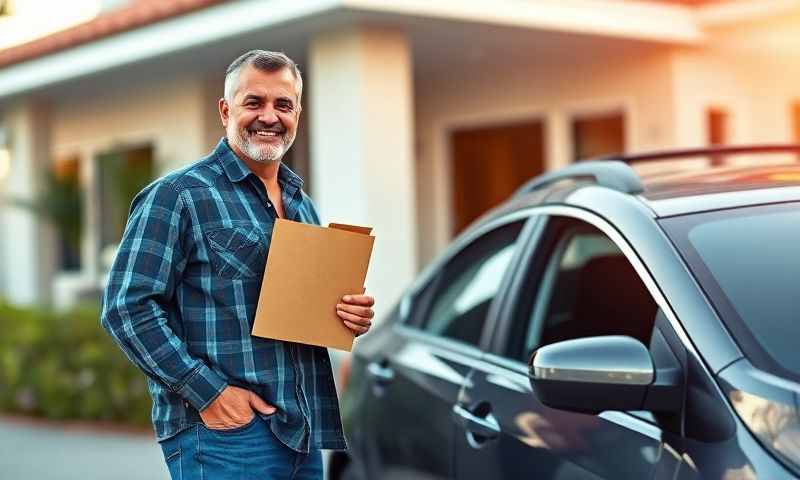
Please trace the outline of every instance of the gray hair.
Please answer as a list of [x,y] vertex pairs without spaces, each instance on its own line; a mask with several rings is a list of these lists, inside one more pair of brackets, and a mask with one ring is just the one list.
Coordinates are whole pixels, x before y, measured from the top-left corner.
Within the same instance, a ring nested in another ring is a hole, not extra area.
[[227,69],[224,84],[224,98],[229,104],[232,103],[235,90],[238,85],[239,76],[243,67],[251,65],[259,70],[269,72],[275,72],[287,68],[291,71],[296,81],[297,97],[297,103],[300,104],[302,94],[303,84],[302,77],[299,68],[295,62],[282,52],[278,52],[262,50],[252,50],[243,54],[233,61]]

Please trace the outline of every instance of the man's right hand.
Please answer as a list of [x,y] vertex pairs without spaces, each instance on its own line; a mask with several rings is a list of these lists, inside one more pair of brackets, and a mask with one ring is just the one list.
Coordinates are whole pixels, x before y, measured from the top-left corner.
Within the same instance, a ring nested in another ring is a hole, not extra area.
[[243,426],[252,421],[256,411],[268,415],[274,413],[276,408],[270,405],[251,391],[239,387],[227,386],[222,392],[210,405],[200,412],[201,419],[208,428],[220,430],[231,429]]

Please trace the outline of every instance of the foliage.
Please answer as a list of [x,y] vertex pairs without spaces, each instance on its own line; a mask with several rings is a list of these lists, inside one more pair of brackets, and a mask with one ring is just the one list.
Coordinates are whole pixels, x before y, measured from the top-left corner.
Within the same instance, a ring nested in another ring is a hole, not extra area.
[[20,309],[0,302],[0,410],[36,415],[57,419],[111,420],[143,425],[149,423],[150,400],[144,375],[129,362],[100,325],[98,305],[85,305],[63,313],[42,309]]
[[72,175],[59,175],[55,170],[48,170],[43,173],[41,186],[32,200],[11,199],[11,204],[28,210],[51,223],[62,236],[67,243],[74,251],[78,251],[80,243],[83,213],[83,199],[79,182]]

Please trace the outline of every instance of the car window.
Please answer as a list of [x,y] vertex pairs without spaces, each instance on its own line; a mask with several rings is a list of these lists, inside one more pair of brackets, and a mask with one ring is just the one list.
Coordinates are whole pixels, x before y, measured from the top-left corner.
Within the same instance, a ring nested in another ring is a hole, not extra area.
[[439,272],[429,287],[433,289],[428,306],[425,310],[422,328],[427,332],[473,345],[478,345],[489,307],[497,293],[504,275],[511,263],[517,241],[524,222],[520,221],[505,225],[484,235],[457,253]]
[[660,221],[670,238],[678,248],[711,301],[749,359],[760,368],[775,374],[796,379],[800,378],[800,357],[797,353],[797,338],[800,331],[797,312],[799,307],[797,280],[800,275],[800,256],[798,256],[800,211],[797,202],[714,211],[671,218]]
[[648,345],[655,319],[656,305],[637,273],[615,243],[597,228],[585,222],[565,217],[552,217],[549,221],[538,252],[523,284],[526,291],[523,302],[515,317],[516,324],[512,330],[507,354],[526,363],[532,351],[541,346],[569,339],[606,335],[629,335]]

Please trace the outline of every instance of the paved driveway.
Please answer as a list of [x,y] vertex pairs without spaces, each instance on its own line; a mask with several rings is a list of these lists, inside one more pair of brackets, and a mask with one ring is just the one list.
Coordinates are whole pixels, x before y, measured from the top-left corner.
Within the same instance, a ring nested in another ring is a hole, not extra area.
[[0,479],[62,480],[170,480],[159,448],[153,437],[148,435],[121,433],[93,432],[85,429],[56,427],[45,424],[22,422],[0,418]]
[[[45,422],[32,422],[0,417],[0,480],[22,479],[41,480],[169,480],[169,475],[164,464],[162,454],[153,436],[146,434],[99,432],[79,427],[66,428]],[[323,455],[326,465],[329,452],[325,451]]]
[[[74,427],[67,428],[46,422],[19,420],[0,416],[0,479],[65,480],[170,480],[161,451],[153,435],[115,432],[99,432],[90,428]],[[344,353],[331,350],[331,356],[334,372],[337,372]],[[326,467],[330,452],[323,450],[323,460]]]

